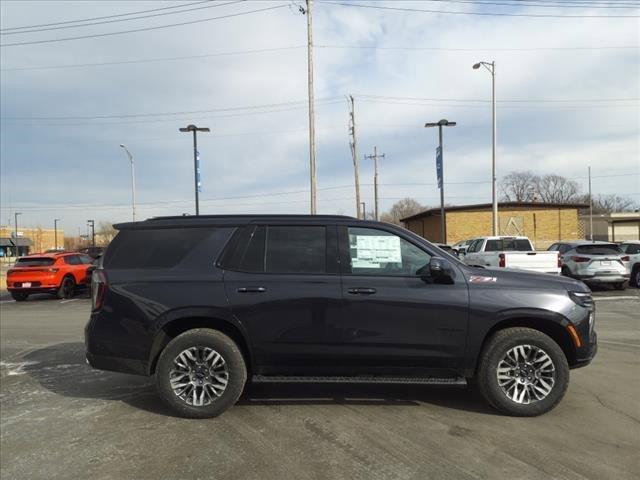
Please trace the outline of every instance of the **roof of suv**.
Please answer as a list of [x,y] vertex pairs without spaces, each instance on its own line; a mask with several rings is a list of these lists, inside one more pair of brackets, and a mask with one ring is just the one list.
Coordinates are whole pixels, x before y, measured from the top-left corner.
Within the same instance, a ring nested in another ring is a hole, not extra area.
[[204,215],[194,216],[190,215],[180,216],[155,217],[139,222],[132,222],[116,224],[113,227],[119,230],[138,228],[161,228],[178,227],[201,226],[220,225],[231,226],[244,225],[255,222],[273,221],[278,222],[312,223],[332,221],[337,223],[344,222],[357,222],[370,223],[352,217],[341,215],[309,215],[264,214],[260,215]]

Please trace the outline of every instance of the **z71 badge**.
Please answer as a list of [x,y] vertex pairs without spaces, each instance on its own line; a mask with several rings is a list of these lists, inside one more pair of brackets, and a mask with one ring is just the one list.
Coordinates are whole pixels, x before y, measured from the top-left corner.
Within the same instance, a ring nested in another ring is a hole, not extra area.
[[469,278],[470,283],[496,283],[497,281],[497,277],[484,276],[478,275],[471,275]]

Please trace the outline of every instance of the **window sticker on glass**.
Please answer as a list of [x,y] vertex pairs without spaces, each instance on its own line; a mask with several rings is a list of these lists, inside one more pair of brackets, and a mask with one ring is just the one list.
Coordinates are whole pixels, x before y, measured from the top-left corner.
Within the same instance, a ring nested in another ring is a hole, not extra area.
[[395,236],[372,236],[368,235],[364,236],[358,235],[351,236],[352,264],[352,268],[382,268],[383,264],[402,262],[401,253],[400,238]]

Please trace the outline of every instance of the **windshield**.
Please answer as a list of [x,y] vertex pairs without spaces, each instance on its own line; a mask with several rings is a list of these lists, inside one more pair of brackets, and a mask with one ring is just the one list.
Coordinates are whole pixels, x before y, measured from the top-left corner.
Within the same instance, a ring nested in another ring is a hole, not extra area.
[[486,252],[502,251],[531,251],[532,247],[528,239],[496,239],[494,240],[487,240],[487,243],[485,249]]
[[590,244],[586,245],[581,245],[576,248],[576,252],[580,254],[597,255],[617,255],[622,253],[619,246],[615,244]]
[[17,260],[16,265],[18,267],[33,267],[50,266],[54,264],[55,260],[51,258],[45,257],[28,257],[26,258],[21,258]]

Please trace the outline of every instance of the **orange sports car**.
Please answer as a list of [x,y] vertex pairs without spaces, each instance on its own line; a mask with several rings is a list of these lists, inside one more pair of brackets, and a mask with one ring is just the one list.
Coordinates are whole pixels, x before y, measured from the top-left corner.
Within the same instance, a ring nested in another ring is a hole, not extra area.
[[87,285],[87,270],[91,265],[92,258],[87,255],[76,253],[45,253],[29,255],[19,258],[13,267],[7,273],[7,289],[16,301],[25,301],[30,294],[41,293],[53,293],[59,298],[71,298],[78,287]]

